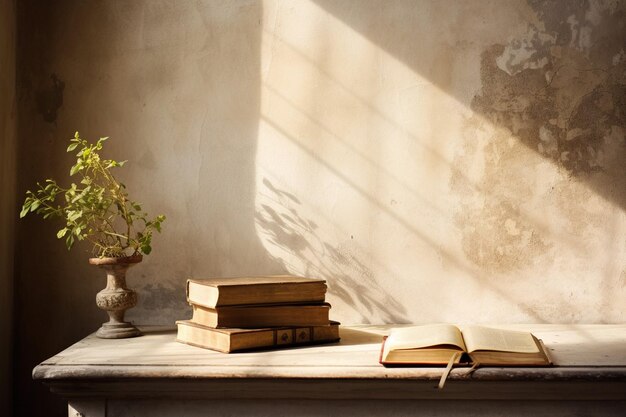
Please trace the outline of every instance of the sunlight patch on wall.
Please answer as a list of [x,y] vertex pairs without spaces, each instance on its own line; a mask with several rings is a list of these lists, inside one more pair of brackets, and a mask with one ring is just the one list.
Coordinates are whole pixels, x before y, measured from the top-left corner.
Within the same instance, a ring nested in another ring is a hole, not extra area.
[[[263,9],[261,116],[256,161],[256,230],[266,250],[291,273],[321,276],[329,280],[331,301],[342,320],[350,322],[410,321],[415,322],[468,320],[549,321],[558,316],[563,321],[575,321],[603,300],[603,314],[621,315],[605,292],[613,283],[617,263],[600,253],[613,227],[624,231],[626,219],[583,181],[572,181],[567,171],[518,139],[515,132],[472,108],[471,98],[485,92],[481,71],[486,45],[471,45],[448,61],[453,83],[463,81],[472,93],[466,100],[449,92],[313,2],[300,2],[297,7],[287,2],[267,1]],[[539,68],[545,63],[528,51],[528,58],[518,54],[517,61],[494,57],[494,65],[514,72],[528,67]],[[421,59],[434,64],[448,45],[444,41],[434,44]],[[607,281],[594,286],[598,271],[613,270]],[[610,227],[600,221],[607,213],[616,221]],[[616,242],[617,257],[626,250],[626,242]],[[457,294],[463,294],[466,302],[459,302]],[[573,286],[569,277],[579,277]],[[471,36],[460,32],[458,38]]]

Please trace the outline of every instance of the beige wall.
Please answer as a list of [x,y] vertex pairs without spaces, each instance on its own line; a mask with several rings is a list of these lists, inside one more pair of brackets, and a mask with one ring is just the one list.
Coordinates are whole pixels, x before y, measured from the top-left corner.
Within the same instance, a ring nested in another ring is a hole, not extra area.
[[[66,141],[77,129],[87,137],[110,136],[109,156],[129,161],[121,175],[133,195],[151,211],[168,215],[163,235],[155,238],[154,253],[131,271],[129,282],[141,291],[141,303],[128,317],[139,323],[169,323],[187,316],[183,286],[186,278],[287,272],[327,278],[333,318],[344,322],[626,322],[626,276],[626,154],[624,113],[624,2],[592,1],[577,9],[569,3],[510,1],[223,1],[179,2],[159,1],[85,2],[65,0],[48,6],[26,1],[20,3],[20,67],[19,194],[45,176],[64,177],[70,160],[65,153]],[[69,254],[54,237],[55,226],[29,218],[21,223],[17,252],[21,372],[95,329],[105,316],[94,307],[93,297],[105,280],[86,264],[87,254],[78,249]],[[22,375],[21,396],[37,389]]]
[[624,28],[618,24],[625,7],[595,2],[580,11],[563,4],[555,10],[539,1],[533,8],[524,2],[372,2],[365,8],[361,2],[317,0],[293,7],[277,1],[263,5],[261,112],[256,161],[256,230],[267,252],[291,271],[325,276],[330,282],[334,312],[342,321],[603,322],[625,321],[626,280],[626,185],[623,101],[623,71],[626,65],[623,48]]
[[15,228],[16,215],[15,210],[16,156],[16,127],[17,123],[15,85],[16,55],[15,45],[16,41],[15,8],[13,0],[2,0],[0,6],[0,165],[0,342],[0,415],[11,415],[12,386],[13,308],[13,288]]

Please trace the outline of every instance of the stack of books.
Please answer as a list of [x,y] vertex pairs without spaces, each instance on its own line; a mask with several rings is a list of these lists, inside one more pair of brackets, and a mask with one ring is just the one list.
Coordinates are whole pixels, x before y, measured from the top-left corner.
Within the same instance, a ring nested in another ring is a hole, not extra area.
[[192,320],[177,321],[178,331],[177,340],[183,343],[228,353],[238,351],[262,348],[291,346],[296,345],[339,341],[339,323],[329,320],[330,304],[325,302],[326,284],[324,280],[284,275],[237,278],[221,278],[201,280],[187,280],[186,297],[193,310]]

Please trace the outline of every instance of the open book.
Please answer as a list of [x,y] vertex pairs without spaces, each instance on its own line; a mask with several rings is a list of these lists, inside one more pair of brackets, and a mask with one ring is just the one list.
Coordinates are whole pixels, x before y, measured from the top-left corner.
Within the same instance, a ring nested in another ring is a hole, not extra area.
[[451,362],[456,364],[463,363],[469,363],[494,366],[547,366],[551,364],[541,341],[528,332],[512,331],[473,325],[463,326],[463,332],[457,326],[445,324],[436,324],[393,329],[389,336],[384,339],[381,352],[380,363],[386,366],[413,365],[445,365]]

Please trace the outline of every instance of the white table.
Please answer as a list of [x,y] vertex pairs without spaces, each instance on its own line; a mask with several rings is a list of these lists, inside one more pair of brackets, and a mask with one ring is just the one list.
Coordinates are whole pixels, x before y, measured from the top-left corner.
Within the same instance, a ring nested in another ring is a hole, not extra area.
[[[384,368],[378,362],[381,339],[392,326],[364,326],[341,327],[340,343],[247,353],[225,354],[193,347],[176,342],[174,328],[143,327],[144,336],[130,339],[106,340],[91,335],[37,366],[33,371],[33,378],[47,384],[52,391],[68,399],[70,416],[185,415],[205,415],[208,407],[215,415],[234,413],[244,415],[247,405],[255,412],[250,415],[274,415],[273,409],[280,405],[283,415],[291,415],[299,409],[299,404],[308,404],[302,415],[341,415],[341,407],[363,407],[361,415],[377,415],[382,409],[387,414],[403,415],[408,404],[421,404],[424,410],[439,406],[430,400],[471,400],[488,415],[487,402],[495,400],[509,400],[514,412],[532,401],[543,401],[547,415],[572,406],[572,401],[592,401],[596,410],[604,405],[606,415],[626,408],[626,325],[513,325],[496,327],[528,330],[544,341],[555,366],[548,368],[480,368],[469,375],[467,368],[454,368],[443,391],[436,388],[442,368]],[[389,402],[389,400],[412,400],[407,403]]]

